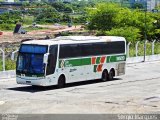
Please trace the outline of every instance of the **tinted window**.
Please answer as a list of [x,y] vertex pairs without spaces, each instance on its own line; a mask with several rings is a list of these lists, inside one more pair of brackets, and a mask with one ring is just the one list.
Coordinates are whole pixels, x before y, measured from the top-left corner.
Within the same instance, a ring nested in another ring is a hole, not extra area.
[[102,49],[102,54],[116,54],[125,53],[125,42],[123,41],[120,41],[116,42],[108,42],[104,43],[101,45]]
[[52,45],[51,47],[50,45],[49,51],[50,55],[49,53],[47,68],[47,74],[46,72],[47,75],[52,74],[55,72],[56,63],[57,59],[57,53],[58,45]]
[[100,55],[114,54],[118,54],[125,53],[125,42],[123,41],[120,41],[116,42],[107,42],[103,43],[105,42],[91,43],[82,44],[80,45],[81,47],[81,51],[82,49],[81,54],[82,52],[81,56],[85,56]]
[[92,48],[92,44],[88,43],[84,44],[82,44],[80,45],[81,51],[81,56],[85,56],[92,55],[94,52]]
[[52,45],[51,47],[50,45],[49,53],[52,54],[57,54],[57,51],[58,45]]
[[42,45],[32,45],[22,44],[20,48],[20,51],[18,52],[29,53],[41,53],[39,54],[46,53],[47,52],[47,48],[49,47]]
[[118,54],[125,53],[125,42],[123,41],[117,41],[115,42],[104,42],[90,43],[78,44],[62,45],[60,47],[60,58],[76,57],[83,56],[81,57],[90,56],[102,55],[113,54]]
[[60,48],[60,52],[59,57],[62,58],[74,57],[78,57],[81,56],[81,50],[79,44],[70,44],[68,45],[61,45]]

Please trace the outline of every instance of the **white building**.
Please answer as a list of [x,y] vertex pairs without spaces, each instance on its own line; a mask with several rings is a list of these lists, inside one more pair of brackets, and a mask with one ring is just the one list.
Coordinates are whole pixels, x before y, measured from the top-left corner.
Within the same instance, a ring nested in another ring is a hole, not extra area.
[[145,6],[147,6],[147,10],[149,11],[153,11],[151,10],[156,9],[154,8],[160,4],[160,0],[130,0],[130,4],[133,5],[135,3],[140,3],[144,5]]
[[147,2],[147,9],[148,11],[152,11],[154,9],[156,9],[154,8],[160,4],[160,0],[146,0]]
[[14,2],[14,0],[5,0],[5,2]]

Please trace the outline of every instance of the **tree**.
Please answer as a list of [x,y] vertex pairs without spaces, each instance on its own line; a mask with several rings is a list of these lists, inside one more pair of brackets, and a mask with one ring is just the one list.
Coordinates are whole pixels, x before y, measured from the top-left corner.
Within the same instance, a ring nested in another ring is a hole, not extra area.
[[44,8],[40,10],[42,11],[37,15],[36,20],[37,22],[44,23],[42,22],[50,23],[59,22],[60,16],[60,14],[56,11],[57,10],[51,7],[48,8]]
[[120,6],[116,4],[107,4],[101,3],[103,4],[99,4],[94,8],[88,8],[87,10],[88,16],[88,20],[90,24],[88,26],[89,29],[92,30],[111,30],[113,26],[114,28],[115,26],[116,25],[114,21],[115,21],[115,18],[119,12],[119,8]]
[[[88,28],[90,30],[97,30],[102,32],[100,33],[106,33],[103,31],[107,31],[107,34],[112,34],[117,33],[114,35],[121,35],[120,32],[121,31],[122,31],[124,36],[128,36],[129,33],[133,38],[131,39],[135,40],[135,38],[139,39],[143,40],[146,31],[148,40],[154,39],[156,36],[155,32],[160,30],[157,30],[158,24],[157,25],[159,19],[157,15],[157,17],[154,16],[156,15],[150,12],[147,12],[145,17],[145,12],[139,9],[132,10],[128,8],[119,6],[120,5],[109,3],[101,3],[103,4],[99,4],[94,8],[88,8],[88,12],[87,10],[88,15],[88,19],[89,23]],[[134,32],[127,32],[127,27],[130,31],[134,30]],[[155,22],[156,20],[156,24],[155,26]],[[135,36],[135,34],[137,34],[136,37]],[[130,37],[129,40],[131,40]],[[146,26],[145,24],[146,21]]]
[[64,12],[71,13],[73,13],[73,10],[71,6],[67,5],[66,5],[64,9]]
[[8,25],[11,24],[15,24],[17,22],[22,20],[20,12],[16,11],[18,12],[14,12],[10,11],[8,12],[0,15],[1,24],[2,23],[8,23]]
[[140,9],[144,9],[144,7],[142,3],[139,3],[137,2],[133,4],[132,8],[137,9],[137,8]]
[[112,30],[108,31],[106,31],[106,35],[107,35],[111,36],[109,35],[114,36],[122,36],[126,38],[128,42],[129,41],[132,42],[132,43],[137,41],[140,40],[141,35],[140,34],[140,30],[134,27],[123,27],[119,28],[113,28]]
[[65,7],[65,4],[62,2],[54,2],[50,5],[53,7],[58,11],[60,12],[64,11]]

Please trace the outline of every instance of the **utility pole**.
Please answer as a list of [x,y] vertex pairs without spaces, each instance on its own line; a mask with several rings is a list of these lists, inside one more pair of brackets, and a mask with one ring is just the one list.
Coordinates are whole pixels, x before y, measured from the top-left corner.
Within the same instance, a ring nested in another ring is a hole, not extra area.
[[123,0],[120,0],[120,4],[122,8],[123,2]]
[[147,34],[147,26],[146,22],[147,12],[147,2],[145,2],[145,16],[144,21],[145,25],[144,36],[144,58],[143,62],[145,62],[146,54],[146,48]]

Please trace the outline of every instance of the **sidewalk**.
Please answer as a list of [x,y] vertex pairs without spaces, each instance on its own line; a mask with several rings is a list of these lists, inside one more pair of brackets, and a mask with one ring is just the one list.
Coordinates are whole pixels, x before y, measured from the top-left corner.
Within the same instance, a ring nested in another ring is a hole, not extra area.
[[0,72],[0,81],[3,79],[13,78],[17,77],[16,76],[15,70],[10,70],[8,71],[4,71]]

